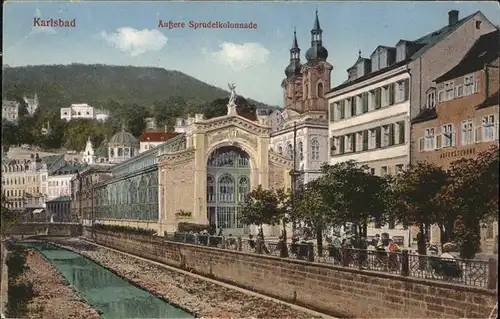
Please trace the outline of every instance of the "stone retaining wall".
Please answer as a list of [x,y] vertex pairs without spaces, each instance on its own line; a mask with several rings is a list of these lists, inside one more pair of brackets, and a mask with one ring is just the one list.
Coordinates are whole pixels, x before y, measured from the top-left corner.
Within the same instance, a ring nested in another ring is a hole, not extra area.
[[129,253],[230,283],[271,296],[340,317],[373,318],[377,317],[422,318],[487,318],[496,303],[496,291],[417,279],[345,268],[328,265],[254,254],[172,242],[165,242],[159,237],[150,237],[124,233],[114,233],[107,231],[93,231],[89,228],[84,228],[83,235],[97,243]]

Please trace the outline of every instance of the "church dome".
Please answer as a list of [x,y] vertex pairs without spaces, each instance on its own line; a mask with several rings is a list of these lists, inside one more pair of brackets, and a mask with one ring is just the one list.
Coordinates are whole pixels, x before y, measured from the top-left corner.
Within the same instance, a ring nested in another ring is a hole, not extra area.
[[306,51],[306,55],[305,56],[307,60],[307,61],[318,60],[326,61],[328,57],[328,52],[326,48],[319,44],[320,45],[315,45],[311,47]]
[[123,128],[122,128],[121,132],[116,133],[110,140],[109,139],[108,145],[119,145],[121,146],[138,148],[139,146],[139,142],[132,134],[128,132]]
[[296,61],[291,61],[291,63],[286,67],[285,72],[286,77],[288,78],[295,75],[299,75],[301,72],[301,66],[300,62]]

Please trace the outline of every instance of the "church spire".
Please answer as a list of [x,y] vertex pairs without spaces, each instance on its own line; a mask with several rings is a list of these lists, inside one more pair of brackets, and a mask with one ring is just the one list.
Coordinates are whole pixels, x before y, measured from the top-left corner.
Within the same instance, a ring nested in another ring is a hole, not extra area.
[[319,18],[317,9],[315,13],[315,18],[312,31],[311,29],[311,46],[306,53],[306,57],[307,61],[326,60],[328,56],[328,51],[322,45],[322,33],[323,31],[320,26]]
[[293,39],[292,50],[294,49],[298,49],[300,50],[298,46],[298,43],[296,33],[296,29],[294,26],[294,35]]
[[322,28],[321,30],[318,14],[318,10],[316,10],[315,15],[315,19],[314,23],[313,28],[311,31],[311,39],[312,43],[311,46],[314,46],[314,43],[318,41],[321,46],[322,38]]
[[290,62],[285,71],[287,78],[300,74],[301,67],[300,58],[300,50],[297,39],[295,27],[294,28],[294,32],[293,37],[292,46],[290,50]]

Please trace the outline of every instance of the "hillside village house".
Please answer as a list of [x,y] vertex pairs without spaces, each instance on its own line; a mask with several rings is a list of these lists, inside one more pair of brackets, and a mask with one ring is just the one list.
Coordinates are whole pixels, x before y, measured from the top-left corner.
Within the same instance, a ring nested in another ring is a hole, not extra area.
[[139,138],[139,154],[165,143],[166,141],[181,133],[171,132],[163,132],[147,131],[142,134]]
[[[368,58],[363,58],[360,53],[354,65],[347,70],[348,76],[347,81],[329,91],[326,95],[329,100],[329,132],[330,164],[351,160],[368,165],[371,172],[378,175],[397,174],[411,161],[412,145],[410,119],[415,118],[425,106],[427,95],[432,87],[434,79],[456,65],[481,35],[491,32],[496,28],[479,12],[459,20],[459,11],[453,10],[448,13],[448,22],[446,26],[416,40],[401,39],[394,47],[378,46]],[[374,224],[368,230],[368,235],[387,231],[392,235],[404,236],[404,242],[410,244],[415,234],[394,225],[387,225],[381,229]]]
[[[419,143],[415,143],[419,147],[412,152],[414,161],[423,161],[435,164],[447,169],[453,161],[462,158],[475,158],[481,152],[486,150],[493,145],[498,145],[499,113],[499,68],[500,64],[499,53],[499,30],[481,36],[459,64],[435,79],[435,86],[428,91],[430,97],[429,104],[413,121],[412,138]],[[490,220],[481,235],[483,251],[492,252],[498,231],[497,221]],[[439,238],[439,231],[435,230],[431,233],[435,238]]]
[[[2,100],[2,118],[10,122],[14,122],[18,120],[20,108],[21,104],[17,101],[6,100]],[[22,96],[26,106],[26,110],[29,116],[33,116],[38,108],[39,107],[39,103],[37,94],[35,92],[34,98],[32,99],[27,98],[26,95]]]
[[18,120],[19,114],[20,103],[16,101],[3,100],[2,103],[2,120],[6,120],[10,122],[14,122]]
[[69,121],[77,119],[98,120],[96,121],[105,122],[109,116],[109,115],[105,110],[97,109],[85,103],[80,104],[71,104],[70,107],[65,108],[61,108],[60,112],[60,118],[69,122]]

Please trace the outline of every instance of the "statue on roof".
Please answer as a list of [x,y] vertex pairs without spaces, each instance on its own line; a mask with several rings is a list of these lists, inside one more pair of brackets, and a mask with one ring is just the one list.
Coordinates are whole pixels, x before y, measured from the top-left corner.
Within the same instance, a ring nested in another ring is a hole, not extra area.
[[235,83],[228,83],[228,87],[230,91],[231,95],[230,94],[229,104],[235,104],[237,95],[235,91],[236,85],[235,87]]

